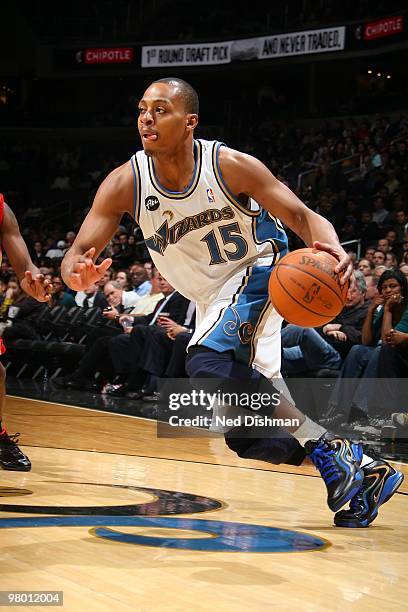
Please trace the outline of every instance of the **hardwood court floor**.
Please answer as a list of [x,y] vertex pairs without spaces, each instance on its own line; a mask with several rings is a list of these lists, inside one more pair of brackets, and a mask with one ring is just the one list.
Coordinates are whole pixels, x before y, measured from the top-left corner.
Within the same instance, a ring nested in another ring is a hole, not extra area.
[[[199,610],[229,611],[234,610],[406,610],[408,531],[407,523],[408,485],[380,510],[380,517],[369,529],[353,530],[335,528],[325,501],[325,488],[312,467],[280,467],[237,459],[225,446],[222,439],[199,437],[173,439],[156,437],[156,422],[18,398],[8,398],[6,420],[9,431],[19,431],[34,468],[28,473],[0,471],[0,590],[64,590],[64,609],[77,611],[110,610],[170,611]],[[292,543],[301,548],[306,538],[323,539],[325,546],[312,550],[292,552],[250,552],[252,538],[244,530],[249,526],[252,535],[256,525],[279,528],[279,536],[296,532]],[[214,545],[216,538],[210,535],[216,522],[227,545],[239,552],[171,548],[180,539],[187,543],[199,537]],[[202,512],[217,502],[223,502],[217,511]],[[158,505],[144,505],[158,498]],[[173,521],[183,528],[175,532]],[[23,518],[19,525],[9,519]],[[44,520],[54,524],[42,527]]]

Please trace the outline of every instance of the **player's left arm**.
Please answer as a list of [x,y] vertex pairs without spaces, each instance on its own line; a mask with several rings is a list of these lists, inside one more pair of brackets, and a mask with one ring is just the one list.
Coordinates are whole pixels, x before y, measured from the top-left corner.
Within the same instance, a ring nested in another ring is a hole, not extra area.
[[17,276],[24,291],[39,301],[45,302],[50,300],[52,288],[51,282],[42,275],[39,270],[32,261],[26,245],[21,235],[17,220],[14,214],[7,204],[4,204],[4,214],[2,228],[2,243],[13,270]]
[[220,150],[220,164],[223,177],[230,191],[237,196],[246,195],[252,198],[273,215],[277,217],[299,236],[307,246],[326,251],[334,255],[339,262],[335,269],[337,273],[343,272],[341,281],[343,285],[351,276],[353,269],[350,257],[341,246],[337,235],[331,223],[327,220],[305,206],[297,196],[274,176],[263,163],[251,156],[222,146]]

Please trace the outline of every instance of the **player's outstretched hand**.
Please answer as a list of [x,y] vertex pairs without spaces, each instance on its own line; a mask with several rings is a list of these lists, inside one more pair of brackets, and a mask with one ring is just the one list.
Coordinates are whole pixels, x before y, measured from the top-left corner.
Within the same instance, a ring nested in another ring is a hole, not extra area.
[[316,241],[313,244],[313,248],[327,252],[334,256],[339,262],[334,271],[338,274],[342,273],[340,280],[341,285],[343,285],[350,280],[353,272],[353,265],[350,257],[344,250],[341,246],[333,246],[329,244]]
[[112,265],[112,258],[105,258],[99,265],[95,265],[93,258],[95,254],[95,249],[93,246],[81,256],[77,256],[75,262],[72,267],[72,271],[69,275],[69,286],[76,291],[84,291],[91,285],[101,279],[105,272]]
[[40,302],[46,302],[50,301],[53,288],[52,282],[48,279],[45,278],[43,274],[39,274],[33,275],[31,271],[26,271],[24,277],[21,282],[21,287],[23,291]]

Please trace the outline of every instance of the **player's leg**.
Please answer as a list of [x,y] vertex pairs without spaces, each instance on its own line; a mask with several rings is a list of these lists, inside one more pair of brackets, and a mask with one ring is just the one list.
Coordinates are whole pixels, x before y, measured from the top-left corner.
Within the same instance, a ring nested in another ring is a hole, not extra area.
[[4,426],[2,420],[5,402],[5,394],[6,372],[4,367],[0,362],[0,465],[4,470],[19,471],[30,471],[31,467],[31,464],[28,458],[20,449],[17,444],[18,440],[18,434],[10,436]]
[[[329,507],[335,512],[344,506],[360,489],[363,478],[363,473],[360,467],[358,453],[359,446],[335,436],[330,436],[326,430],[303,414],[281,394],[281,401],[273,410],[273,417],[277,419],[290,420],[294,424],[286,430],[298,440],[295,446],[289,437],[285,436],[268,437],[266,442],[259,434],[254,440],[253,435],[243,429],[240,436],[236,440],[236,431],[226,435],[228,446],[241,456],[276,463],[293,463],[293,456],[299,457],[300,450],[294,447],[301,446],[320,472],[327,488]],[[231,352],[220,353],[205,347],[191,347],[187,356],[186,370],[191,378],[215,378],[253,381],[258,382],[257,393],[270,393],[273,388],[271,381],[267,379],[258,371],[235,361]],[[247,445],[241,441],[248,438]]]

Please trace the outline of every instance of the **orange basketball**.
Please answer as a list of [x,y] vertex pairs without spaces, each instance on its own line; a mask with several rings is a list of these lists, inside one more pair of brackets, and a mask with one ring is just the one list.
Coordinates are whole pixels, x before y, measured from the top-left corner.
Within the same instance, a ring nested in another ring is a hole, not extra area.
[[341,286],[339,276],[333,271],[338,263],[336,258],[324,251],[317,251],[312,248],[304,248],[292,252],[283,257],[272,271],[269,282],[269,292],[270,298],[276,310],[287,322],[306,327],[315,327],[325,325],[338,315],[344,306],[348,288],[348,284]]

